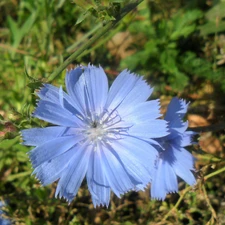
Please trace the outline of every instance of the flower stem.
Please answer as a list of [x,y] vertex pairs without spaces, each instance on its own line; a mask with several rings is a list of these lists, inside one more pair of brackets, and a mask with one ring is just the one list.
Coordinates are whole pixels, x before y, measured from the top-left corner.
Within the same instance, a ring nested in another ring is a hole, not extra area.
[[[178,209],[179,206],[182,201],[187,193],[191,191],[194,188],[191,186],[189,186],[181,192],[180,197],[174,207],[163,217],[162,221],[166,221],[169,216]],[[222,167],[222,168],[205,176],[204,175],[204,180],[206,180],[219,174],[225,171],[225,167]],[[201,184],[202,180],[200,180],[196,183],[198,184]],[[215,217],[215,214],[212,215]],[[204,189],[203,190],[204,192]]]
[[209,174],[204,177],[204,180],[206,180],[214,176],[216,176],[216,175],[221,173],[225,171],[225,167],[222,168],[217,170],[216,171]]
[[217,221],[217,216],[215,211],[211,203],[209,198],[204,184],[202,185],[202,189],[204,196],[205,200],[211,212],[211,218],[209,222],[206,224],[216,224],[213,222]]
[[78,49],[69,57],[49,76],[49,82],[51,82],[58,77],[63,70],[70,64],[79,56],[85,51],[94,43],[103,35],[105,34],[111,29],[126,15],[131,11],[137,7],[143,0],[137,0],[128,4],[121,12],[121,14],[117,16],[116,20],[110,21],[100,28],[99,29],[95,35],[86,42]]

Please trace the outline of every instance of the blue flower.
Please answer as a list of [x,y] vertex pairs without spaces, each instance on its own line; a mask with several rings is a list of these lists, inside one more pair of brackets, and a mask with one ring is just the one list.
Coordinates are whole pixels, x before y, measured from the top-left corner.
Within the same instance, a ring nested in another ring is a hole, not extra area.
[[188,104],[184,100],[180,100],[177,98],[173,98],[170,103],[167,110],[166,114],[164,118],[168,122],[169,130],[170,134],[162,138],[157,139],[162,147],[161,149],[158,148],[159,152],[158,157],[156,161],[155,170],[151,185],[151,197],[154,199],[164,200],[168,193],[178,192],[178,185],[177,176],[181,178],[190,185],[194,185],[196,181],[192,171],[194,171],[194,157],[184,147],[192,144],[192,138],[195,133],[191,131],[186,131],[188,126],[188,122],[183,122],[183,118],[187,111]]
[[12,224],[10,220],[5,218],[3,217],[5,217],[5,213],[2,209],[2,207],[5,207],[7,205],[2,201],[0,201],[0,225],[11,225]]
[[156,100],[150,101],[146,101],[152,92],[152,88],[144,81],[142,77],[131,74],[126,70],[120,73],[110,88],[108,88],[108,80],[102,68],[89,65],[88,67],[77,67],[76,69],[68,71],[66,75],[66,84],[67,94],[60,88],[47,84],[38,93],[40,100],[33,116],[56,125],[44,128],[34,128],[21,131],[25,145],[37,146],[28,153],[35,171],[33,172],[43,185],[47,185],[58,180],[55,196],[63,197],[70,202],[73,200],[85,176],[87,181],[88,188],[91,194],[94,206],[99,205],[104,205],[108,206],[110,198],[110,192],[111,190],[119,197],[130,190],[135,190],[138,185],[144,187],[151,181],[151,174],[157,154],[157,150],[150,144],[155,142],[152,138],[157,138],[167,135],[166,121],[159,119],[159,102]]

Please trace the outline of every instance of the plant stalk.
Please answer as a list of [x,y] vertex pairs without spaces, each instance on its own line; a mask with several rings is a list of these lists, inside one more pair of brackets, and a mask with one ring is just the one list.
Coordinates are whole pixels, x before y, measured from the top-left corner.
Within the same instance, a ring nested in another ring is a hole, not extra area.
[[131,11],[137,7],[143,0],[137,0],[129,4],[122,10],[120,15],[115,19],[117,20],[107,22],[105,25],[100,28],[94,36],[90,38],[87,42],[82,44],[79,49],[78,49],[69,57],[49,76],[49,81],[50,83],[59,76],[62,71],[70,64],[79,56],[84,52],[102,36],[105,34],[111,29],[126,15]]

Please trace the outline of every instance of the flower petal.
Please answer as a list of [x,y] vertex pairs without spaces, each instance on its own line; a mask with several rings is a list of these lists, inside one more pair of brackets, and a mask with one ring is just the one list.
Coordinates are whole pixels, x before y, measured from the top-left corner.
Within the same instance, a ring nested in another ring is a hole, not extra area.
[[24,140],[23,145],[32,146],[38,146],[48,141],[56,138],[61,136],[65,131],[67,129],[66,127],[56,126],[51,126],[53,127],[39,128],[34,128],[23,130],[21,131],[23,140]]
[[92,113],[97,113],[98,115],[102,112],[107,98],[108,90],[108,80],[106,75],[104,71],[101,67],[97,67],[89,65],[89,66],[85,68],[82,76],[84,76],[85,87],[90,106],[90,109]]
[[190,185],[194,185],[196,182],[196,180],[192,172],[190,171],[194,170],[194,158],[188,151],[183,148],[176,149],[175,146],[172,146],[174,153],[174,155],[176,159],[173,165],[174,170],[178,176],[184,180],[184,181]]
[[179,114],[177,115],[182,119],[186,113],[187,112],[188,104],[184,100],[176,98],[175,96],[170,102],[167,108],[167,111],[164,119],[168,121],[174,121],[172,120],[178,116],[174,117],[175,114]]
[[123,119],[127,121],[125,122],[131,122],[135,121],[137,123],[150,120],[153,120],[161,116],[160,114],[159,105],[159,101],[157,100],[153,100],[151,101],[143,102],[139,104],[135,105],[136,106],[128,109],[126,114],[123,115]]
[[67,71],[66,74],[65,82],[67,91],[73,102],[74,107],[81,112],[82,112],[83,115],[85,115],[85,105],[82,100],[84,100],[81,98],[83,92],[84,84],[78,84],[79,79],[83,72],[83,67],[79,66],[74,69]]
[[[78,111],[77,111],[73,101],[69,95],[64,92],[61,88],[58,88],[52,85],[48,84],[44,84],[44,87],[40,89],[40,90],[37,95],[39,96],[41,100],[49,101],[50,102],[60,105],[60,106],[65,108],[69,111],[73,113],[75,112],[78,113]],[[62,101],[60,104],[60,100]]]
[[83,136],[79,136],[77,135],[75,136],[69,136],[59,137],[56,139],[51,140],[35,148],[29,152],[29,156],[31,160],[32,164],[34,168],[38,166],[44,162],[52,159],[57,156],[62,154],[71,148],[76,144],[83,140]]
[[179,163],[175,164],[177,165],[174,165],[174,169],[177,175],[178,176],[184,180],[185,182],[191,186],[195,185],[196,184],[196,180],[193,174],[190,170],[188,170]]
[[33,116],[43,120],[51,123],[54,124],[67,127],[77,127],[83,124],[82,120],[79,117],[79,115],[75,115],[73,114],[69,111],[65,109],[54,103],[43,100],[40,100],[40,101],[34,113],[33,112]]
[[133,126],[128,130],[129,135],[134,136],[141,138],[157,138],[162,137],[168,135],[167,127],[167,123],[165,120],[157,119],[155,120],[144,121],[141,123],[136,122],[138,121],[133,121]]
[[135,184],[139,183],[133,179],[132,178],[121,161],[118,155],[115,151],[110,145],[105,146],[101,144],[100,148],[100,152],[102,160],[103,161],[101,161],[104,172],[109,184],[113,191],[118,197],[128,191],[132,189],[135,189]]
[[101,163],[102,160],[99,148],[95,151],[93,151],[90,160],[87,173],[87,182],[89,190],[91,194],[93,203],[95,207],[99,205],[105,205],[108,207],[110,199],[110,190],[111,190],[108,182],[103,171]]
[[188,122],[185,122],[181,121],[181,119],[177,116],[179,115],[174,115],[174,117],[178,117],[172,121],[173,122],[169,121],[168,125],[170,133],[170,136],[169,134],[167,138],[168,140],[170,139],[174,139],[181,135],[182,137],[183,135],[183,134],[186,130],[188,127]]
[[151,180],[152,170],[154,169],[156,157],[158,154],[157,150],[148,143],[142,140],[132,137],[127,136],[120,139],[111,143],[112,148],[115,150],[120,160],[124,167],[124,168],[128,173],[135,181],[135,183],[147,185],[150,181]]
[[[90,116],[95,113],[99,115],[103,110],[107,96],[108,90],[108,80],[105,73],[101,67],[98,68],[94,66],[82,67],[82,69],[78,68],[74,70],[70,70],[67,74],[67,78],[66,80],[68,92],[72,97],[77,104],[77,107],[86,115]],[[73,85],[71,88],[71,83]]]
[[44,162],[37,167],[35,169],[32,174],[35,174],[37,179],[38,179],[41,181],[42,185],[46,185],[50,184],[54,182],[60,178],[63,171],[68,165],[70,161],[73,157],[74,153],[74,149],[71,149],[57,156],[50,160]]
[[178,162],[186,168],[190,170],[194,170],[194,158],[192,154],[190,153],[185,149],[181,147],[172,145],[170,146],[170,150],[172,150],[176,160],[175,160],[174,164],[176,164],[176,162]]
[[122,116],[131,106],[131,108],[138,103],[146,101],[151,94],[153,90],[143,79],[143,78],[130,73],[126,70],[123,70],[118,76],[115,80],[110,88],[107,101],[106,104],[106,108],[110,110],[112,110],[117,109],[120,113]]
[[197,133],[192,131],[186,131],[185,133],[184,131],[181,142],[181,146],[184,147],[188,146],[192,144],[196,144],[193,140],[193,136],[197,135]]
[[70,202],[71,202],[77,193],[78,190],[84,178],[87,171],[88,165],[89,165],[90,155],[93,150],[91,146],[86,144],[81,145],[83,146],[77,146],[75,149],[73,158],[70,161],[66,169],[62,172],[61,177],[58,183],[55,195],[57,198],[58,194],[60,198],[63,197],[69,201]]
[[176,192],[178,191],[178,184],[176,175],[172,167],[169,163],[169,162],[160,158],[159,159],[156,166],[154,177],[152,181],[151,188],[151,198],[155,199],[164,200],[165,198],[167,193]]

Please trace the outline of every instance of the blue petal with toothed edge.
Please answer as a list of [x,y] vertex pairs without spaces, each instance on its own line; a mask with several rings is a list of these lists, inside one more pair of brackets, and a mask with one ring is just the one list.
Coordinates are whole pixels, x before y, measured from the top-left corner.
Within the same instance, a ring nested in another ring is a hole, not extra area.
[[196,144],[193,140],[193,136],[197,135],[197,133],[192,131],[188,131],[184,132],[182,137],[181,146],[184,147],[194,144]]
[[[80,109],[89,116],[94,112],[98,114],[102,111],[107,97],[108,89],[108,80],[102,68],[100,67],[91,66],[89,65],[88,67],[84,67],[82,73],[77,75],[75,72],[71,71],[70,70],[67,74],[67,82],[68,94],[69,92],[74,100],[74,101],[78,103]],[[73,83],[74,87],[71,87],[71,83]],[[77,79],[76,79],[72,77],[77,76]]]
[[165,174],[164,172],[165,182],[165,186],[168,193],[171,193],[178,192],[178,186],[177,177],[174,171],[172,166],[171,166],[166,160],[164,164],[164,168]]
[[181,136],[182,137],[184,132],[185,132],[188,127],[188,122],[182,122],[178,121],[181,119],[177,119],[179,120],[174,121],[176,120],[172,121],[175,123],[171,124],[169,120],[168,125],[168,126],[170,134],[167,136],[167,140],[171,140],[173,139],[180,138],[177,136]]
[[[183,122],[182,119],[187,110],[187,106],[189,105],[185,105],[186,106],[185,109],[181,107],[185,107],[184,106],[184,101],[180,100],[177,98],[173,98],[168,106],[166,114],[164,118],[167,122],[168,120],[168,126],[170,130],[170,134],[171,133],[168,138],[169,139],[175,138],[178,134],[179,133],[184,133],[186,130],[188,126],[188,122]],[[183,113],[180,113],[181,112]]]
[[120,114],[123,115],[123,113],[127,113],[127,109],[128,110],[138,103],[146,101],[151,94],[153,90],[143,79],[143,78],[130,73],[126,70],[123,70],[118,76],[115,80],[110,88],[107,101],[105,107],[112,110],[117,109]]
[[194,158],[192,154],[190,153],[185,149],[183,147],[177,146],[173,144],[169,144],[168,147],[167,151],[163,152],[164,156],[164,159],[170,162],[173,166],[179,163],[178,165],[182,165],[183,168],[184,166],[186,170],[194,170]]
[[67,109],[69,111],[74,114],[81,115],[83,114],[79,111],[78,112],[78,108],[76,104],[71,97],[60,88],[54,86],[49,84],[44,84],[44,87],[41,88],[37,95],[39,96],[41,100],[43,100],[51,102],[56,104],[63,108]]
[[193,174],[190,170],[187,170],[184,166],[179,163],[181,162],[177,162],[173,167],[176,174],[188,184],[191,186],[195,185],[196,184],[196,180]]
[[92,150],[92,146],[88,145],[86,144],[88,143],[84,143],[83,145],[78,147],[76,150],[74,155],[70,161],[67,167],[62,173],[59,181],[57,187],[56,191],[55,196],[63,197],[69,201],[67,202],[71,202],[77,193],[80,186],[86,174],[88,168],[90,157]]
[[77,136],[71,136],[59,137],[56,139],[54,139],[43,144],[35,148],[29,152],[29,156],[31,160],[32,164],[34,168],[38,166],[43,163],[43,162],[48,161],[61,154],[68,150],[78,143],[83,140],[83,138],[85,137],[76,135]]
[[104,71],[101,67],[97,67],[89,65],[90,66],[86,67],[82,75],[84,78],[85,84],[85,88],[91,112],[93,113],[94,112],[98,114],[98,115],[102,112],[107,98],[108,90],[108,80],[106,75]]
[[175,113],[179,115],[181,119],[183,118],[187,111],[188,106],[189,105],[185,103],[187,102],[181,99],[177,99],[179,98],[173,97],[167,108],[167,111],[164,119],[168,121],[172,121],[172,120],[177,117],[174,117],[174,115]]
[[176,175],[171,165],[166,161],[162,159],[158,159],[157,165],[156,166],[155,175],[152,181],[151,186],[151,198],[160,200],[164,200],[166,196],[168,193],[177,192],[178,190],[178,184]]
[[156,138],[165,136],[169,134],[166,127],[167,126],[167,122],[163,120],[157,119],[155,120],[151,120],[140,123],[135,123],[135,121],[133,121],[133,123],[132,127],[128,131],[131,136],[134,136],[146,138]]
[[34,128],[23,130],[21,131],[23,140],[25,142],[21,143],[24,145],[33,146],[38,146],[43,144],[44,143],[61,136],[65,132],[67,128],[66,127],[56,126],[51,126],[53,127],[39,128]]
[[105,146],[101,144],[100,148],[100,152],[102,160],[101,162],[102,164],[102,168],[104,171],[106,177],[111,188],[115,194],[119,197],[120,197],[120,195],[125,193],[135,188],[135,184],[138,184],[139,182],[133,179],[131,175],[128,172],[115,151],[110,145]]
[[[79,94],[78,96],[79,92],[83,91],[83,88],[78,85],[77,84],[78,80],[79,82],[80,77],[83,72],[83,67],[79,66],[72,70],[68,70],[66,73],[65,81],[66,87],[66,89],[74,104],[74,107],[81,112],[82,112],[83,115],[85,115],[85,106],[79,98],[80,95]],[[79,88],[79,91],[76,90],[76,88]]]
[[58,106],[57,104],[43,100],[40,100],[40,101],[34,113],[33,112],[33,116],[46,121],[50,123],[67,127],[78,127],[82,125],[83,123],[83,121],[69,111],[64,108]]
[[125,112],[122,118],[128,122],[136,121],[136,123],[145,121],[154,120],[157,118],[159,118],[161,116],[159,108],[159,101],[157,100],[153,100],[151,101],[143,102],[138,104],[127,111],[125,115]]
[[[85,68],[84,69],[83,67],[82,72],[78,77],[77,74],[73,71],[69,71],[66,76],[68,77],[68,85],[69,87],[68,92],[69,94],[69,90],[71,90],[70,94],[75,103],[76,101],[77,106],[79,109],[80,112],[81,110],[85,118],[89,118],[91,115],[90,107],[90,103],[88,100],[86,84],[85,77],[83,73]],[[71,85],[74,85],[71,87],[69,86],[69,82],[70,80],[71,82],[70,86]],[[77,78],[72,78],[75,76],[77,76]]]
[[175,146],[171,146],[172,149],[176,158],[176,159],[173,164],[173,167],[177,175],[190,185],[194,185],[196,182],[196,180],[192,172],[193,170],[194,172],[194,158],[188,151],[183,148],[176,149]]
[[158,154],[157,150],[146,142],[137,138],[128,136],[122,136],[122,138],[118,140],[114,141],[110,144],[111,146],[115,151],[119,159],[124,166],[124,168],[135,181],[135,183],[142,183],[145,185],[149,183],[151,179],[152,171],[155,165],[155,161]]
[[56,156],[50,160],[44,162],[35,168],[32,174],[35,174],[36,178],[40,180],[42,184],[43,185],[47,185],[52,183],[59,179],[62,175],[62,173],[66,168],[67,170],[68,165],[73,157],[74,154],[76,154],[76,148],[71,148],[71,149],[57,156]]
[[97,206],[104,205],[108,207],[110,199],[110,193],[111,189],[108,182],[102,169],[101,162],[102,160],[100,151],[101,151],[98,147],[96,150],[92,152],[89,163],[90,163],[87,172],[87,180],[88,188],[91,194],[94,206]]

